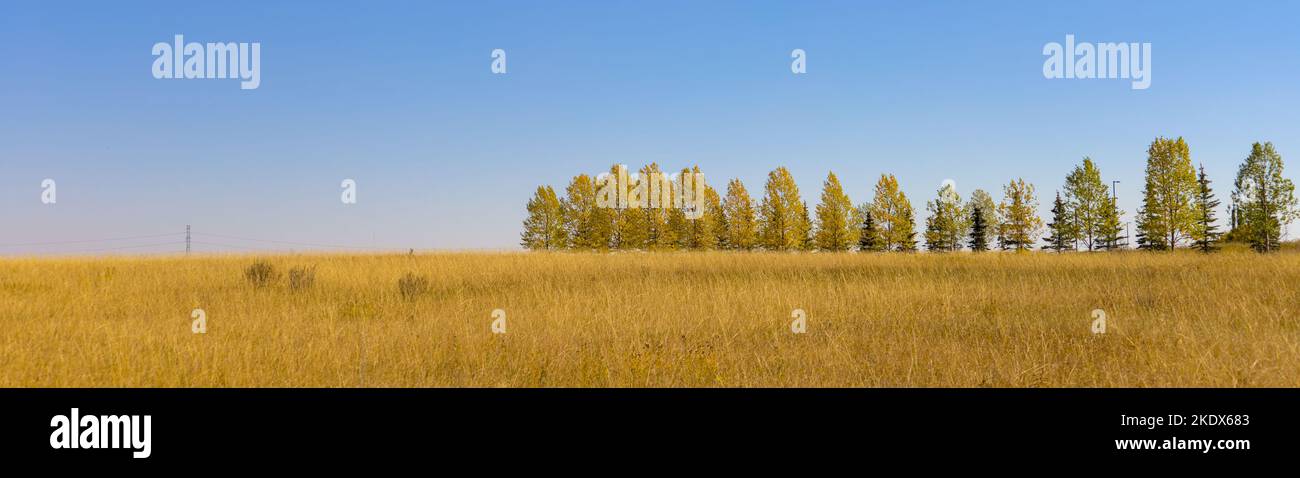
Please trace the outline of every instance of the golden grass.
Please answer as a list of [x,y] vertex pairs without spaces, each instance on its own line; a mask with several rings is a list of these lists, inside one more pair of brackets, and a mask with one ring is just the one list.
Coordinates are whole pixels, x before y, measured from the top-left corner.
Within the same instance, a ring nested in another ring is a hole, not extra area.
[[[258,256],[131,258],[0,259],[0,386],[178,387],[535,386],[736,386],[999,387],[1300,386],[1300,254],[1025,254],[941,255],[678,253],[640,254],[449,253],[424,255],[291,255],[262,257],[282,272],[299,265],[317,268],[314,286],[293,291],[284,280],[260,289],[248,284],[243,272]],[[428,277],[428,292],[406,299],[399,293],[398,279],[409,273]],[[1096,338],[1089,332],[1090,312],[1099,307],[1108,314],[1108,334]],[[790,333],[791,312],[798,307],[808,312],[807,334]],[[191,310],[207,311],[208,333],[191,334]],[[507,311],[507,334],[491,334],[492,310]]]

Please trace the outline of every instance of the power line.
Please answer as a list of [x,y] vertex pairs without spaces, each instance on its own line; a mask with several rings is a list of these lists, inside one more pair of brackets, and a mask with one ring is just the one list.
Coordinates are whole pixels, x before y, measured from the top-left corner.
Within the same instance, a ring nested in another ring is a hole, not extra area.
[[345,248],[346,249],[373,249],[375,248],[365,246],[316,243],[275,240],[263,239],[202,232],[195,232],[194,234],[200,236],[209,236],[213,237],[237,240],[278,244],[317,247]]
[[73,251],[61,251],[61,253],[71,253],[94,252],[122,250],[152,247],[156,247],[185,244],[181,241],[173,241],[173,242],[146,244],[133,245],[113,247],[77,250]]
[[201,238],[206,237],[288,246],[347,249],[354,250],[405,250],[400,248],[378,248],[365,246],[277,240],[194,231],[187,224],[185,232],[115,237],[110,238],[78,240],[0,244],[0,247],[43,247],[65,245],[104,243],[181,236],[185,239],[176,241],[144,244],[135,244],[58,252],[76,253],[121,250],[178,245],[183,245],[186,253],[192,251],[192,244],[240,249],[254,251],[267,249],[252,246],[200,240],[195,240],[195,237]]
[[80,240],[45,242],[0,244],[0,247],[37,247],[57,245],[79,244],[133,240],[155,238],[174,236],[184,234],[177,231],[177,233],[172,233],[110,238],[100,239]]

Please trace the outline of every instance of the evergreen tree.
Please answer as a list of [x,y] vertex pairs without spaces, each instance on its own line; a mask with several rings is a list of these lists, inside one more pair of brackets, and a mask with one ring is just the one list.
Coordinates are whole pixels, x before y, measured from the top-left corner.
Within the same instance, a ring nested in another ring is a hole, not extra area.
[[1121,221],[1122,213],[1118,208],[1116,200],[1113,196],[1107,198],[1103,204],[1100,226],[1097,232],[1098,236],[1096,243],[1096,248],[1107,250],[1115,250],[1121,247],[1123,228]]
[[1034,186],[1021,179],[1017,179],[1004,186],[1004,199],[999,206],[999,217],[1003,218],[999,226],[999,244],[1004,250],[1011,249],[1021,251],[1031,248],[1036,241],[1037,236],[1042,227],[1042,221],[1037,214],[1038,202],[1034,195]]
[[[983,243],[986,249],[997,243],[998,235],[998,230],[997,205],[989,193],[981,189],[977,189],[972,192],[966,207],[972,211],[979,210],[984,231],[984,236]],[[973,228],[974,220],[973,215],[970,220]]]
[[533,198],[529,200],[526,206],[528,214],[523,223],[524,230],[521,234],[521,246],[533,250],[558,250],[566,247],[568,240],[565,232],[563,215],[561,203],[554,190],[549,186],[539,186]]
[[864,251],[876,252],[884,250],[883,244],[880,237],[880,232],[875,225],[873,215],[864,211],[866,206],[860,207],[858,216],[862,218],[859,234],[858,251]]
[[734,250],[751,250],[758,244],[757,235],[757,227],[752,200],[742,182],[738,179],[732,179],[728,184],[726,195],[722,202],[722,207],[724,222],[726,226],[725,240],[726,248]]
[[986,215],[979,204],[972,204],[970,216],[969,220],[971,224],[969,236],[968,245],[973,252],[983,252],[989,250],[988,235],[988,226],[985,221]]
[[1246,239],[1255,250],[1262,252],[1279,250],[1283,227],[1297,218],[1297,202],[1292,181],[1283,176],[1283,161],[1270,142],[1253,144],[1251,153],[1239,168],[1233,195],[1234,208],[1237,212],[1238,231],[1234,231],[1234,235]]
[[858,231],[857,226],[852,220],[854,213],[853,207],[849,198],[844,192],[842,186],[832,171],[828,176],[824,184],[820,203],[816,208],[817,225],[815,237],[815,242],[817,249],[828,251],[844,251],[849,249],[857,240]]
[[1186,142],[1181,137],[1174,140],[1158,137],[1149,147],[1142,209],[1139,213],[1137,224],[1141,247],[1154,250],[1174,249],[1189,236],[1196,223],[1195,209],[1193,205],[1197,190],[1195,173],[1190,160],[1190,153]]
[[1050,235],[1044,238],[1045,243],[1041,248],[1045,250],[1053,250],[1059,253],[1063,252],[1066,248],[1071,248],[1068,241],[1072,240],[1071,236],[1069,211],[1067,204],[1063,201],[1058,191],[1051,211],[1053,215],[1052,220],[1047,226]]
[[1192,239],[1196,248],[1203,252],[1212,252],[1218,249],[1217,243],[1220,235],[1215,224],[1215,210],[1220,204],[1213,194],[1208,177],[1202,164],[1199,169],[1197,181],[1198,185],[1198,192],[1195,205],[1197,221],[1196,226],[1191,232]]

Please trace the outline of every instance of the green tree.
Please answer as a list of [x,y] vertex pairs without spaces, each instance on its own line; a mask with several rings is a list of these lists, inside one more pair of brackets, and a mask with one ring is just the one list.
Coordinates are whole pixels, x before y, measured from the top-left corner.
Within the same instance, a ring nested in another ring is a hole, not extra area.
[[1137,226],[1142,248],[1156,250],[1173,249],[1189,236],[1195,227],[1196,217],[1193,203],[1197,192],[1195,172],[1192,166],[1189,149],[1182,137],[1176,139],[1158,138],[1149,147],[1142,207],[1138,215]]
[[986,221],[987,214],[984,213],[980,204],[976,203],[969,204],[970,212],[969,219],[971,226],[969,236],[968,245],[973,252],[983,252],[989,250],[989,226]]
[[837,177],[831,172],[824,183],[821,198],[821,202],[816,208],[817,227],[815,237],[816,247],[821,250],[830,251],[846,251],[857,241],[858,225],[852,220],[855,215],[853,206],[849,198],[845,193]]
[[1004,250],[1011,249],[1022,251],[1032,247],[1042,227],[1042,221],[1037,214],[1038,203],[1034,193],[1035,187],[1021,179],[1017,179],[1004,186],[1004,200],[998,205],[999,216],[1002,220],[998,227],[999,231],[998,235],[1000,245]]
[[970,227],[969,216],[966,208],[963,204],[960,196],[953,185],[949,183],[942,186],[938,189],[936,199],[926,204],[929,215],[926,222],[926,231],[924,235],[927,249],[938,252],[956,251],[961,249],[963,239]]
[[905,195],[899,188],[897,180],[893,175],[883,174],[875,187],[875,194],[871,203],[862,207],[864,214],[872,215],[872,221],[877,229],[880,250],[908,252],[916,250],[916,237],[912,205]]
[[1107,250],[1115,250],[1121,247],[1123,229],[1123,225],[1121,221],[1122,213],[1118,208],[1116,198],[1112,197],[1107,197],[1103,206],[1100,227],[1097,233],[1096,248]]
[[1068,241],[1081,240],[1087,250],[1093,250],[1097,245],[1098,239],[1101,235],[1102,224],[1109,193],[1108,189],[1102,181],[1099,171],[1090,157],[1085,157],[1082,164],[1074,169],[1066,178],[1065,191],[1066,206],[1070,224]]
[[807,239],[808,228],[805,224],[806,208],[800,198],[798,188],[786,167],[780,167],[770,173],[765,188],[765,194],[759,206],[758,233],[761,245],[767,250],[798,250],[803,248]]
[[879,230],[875,225],[872,214],[864,212],[865,206],[860,207],[857,216],[861,218],[859,233],[858,250],[864,252],[868,251],[872,252],[876,252],[884,250],[883,244]]
[[[989,193],[981,189],[976,189],[971,194],[971,196],[966,206],[972,212],[978,210],[983,224],[984,237],[983,244],[988,247],[996,243],[998,238],[998,233],[997,229],[1000,221],[997,215],[997,205]],[[974,222],[974,216],[970,220],[973,228]]]
[[568,245],[567,236],[565,232],[562,205],[553,188],[549,186],[539,186],[536,191],[534,197],[528,201],[526,207],[528,214],[523,223],[524,230],[521,235],[521,246],[533,250],[555,250],[562,249]]
[[752,200],[740,179],[732,179],[728,184],[726,195],[722,202],[723,219],[726,227],[725,240],[725,245],[728,249],[737,250],[751,250],[758,244],[756,220]]
[[1053,215],[1052,222],[1048,223],[1047,228],[1050,234],[1043,239],[1047,243],[1041,247],[1045,250],[1053,250],[1060,253],[1069,248],[1074,248],[1069,244],[1072,239],[1071,222],[1072,220],[1069,214],[1069,207],[1058,191],[1051,211]]
[[1220,235],[1216,225],[1215,210],[1221,203],[1216,199],[1210,186],[1210,182],[1202,164],[1197,175],[1198,191],[1195,204],[1196,220],[1195,226],[1191,232],[1191,237],[1196,248],[1203,252],[1212,252],[1218,249],[1217,243]]
[[1297,218],[1297,202],[1292,181],[1283,176],[1283,161],[1270,142],[1253,144],[1251,153],[1239,168],[1232,199],[1237,216],[1235,236],[1247,240],[1255,250],[1264,252],[1279,250],[1283,227]]

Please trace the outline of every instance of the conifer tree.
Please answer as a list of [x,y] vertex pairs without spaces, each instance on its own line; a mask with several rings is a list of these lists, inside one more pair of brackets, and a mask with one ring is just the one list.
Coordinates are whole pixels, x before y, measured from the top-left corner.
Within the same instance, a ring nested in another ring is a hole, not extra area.
[[1045,250],[1053,250],[1059,253],[1070,247],[1068,241],[1072,240],[1071,238],[1069,210],[1067,204],[1063,201],[1058,191],[1051,211],[1053,215],[1052,220],[1047,226],[1050,235],[1043,239],[1047,243],[1041,247]]
[[1195,247],[1202,252],[1212,252],[1218,249],[1217,243],[1220,235],[1216,227],[1215,209],[1221,204],[1214,196],[1210,181],[1202,164],[1197,176],[1198,192],[1195,204],[1197,221],[1196,226],[1190,233]]
[[[997,243],[998,233],[997,229],[999,221],[997,217],[997,205],[989,193],[981,189],[977,189],[972,192],[966,207],[971,211],[978,209],[981,215],[981,221],[984,226],[984,235],[983,243],[987,249]],[[973,228],[974,220],[973,215],[970,221]]]
[[1121,222],[1122,212],[1118,209],[1116,198],[1112,197],[1107,197],[1103,205],[1101,219],[1097,233],[1098,237],[1096,243],[1097,249],[1112,250],[1120,249],[1122,239],[1123,225]]
[[875,225],[873,215],[865,211],[867,205],[860,207],[858,216],[862,218],[859,234],[858,249],[861,252],[876,252],[884,250],[880,236],[880,232]]
[[989,250],[988,235],[988,226],[985,221],[986,214],[983,213],[982,208],[979,204],[972,204],[970,207],[970,216],[969,220],[971,224],[968,243],[968,247],[974,252],[983,252]]

